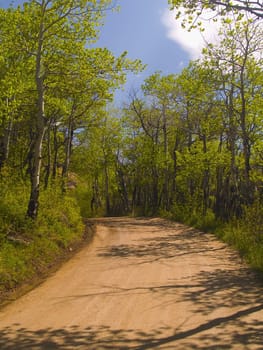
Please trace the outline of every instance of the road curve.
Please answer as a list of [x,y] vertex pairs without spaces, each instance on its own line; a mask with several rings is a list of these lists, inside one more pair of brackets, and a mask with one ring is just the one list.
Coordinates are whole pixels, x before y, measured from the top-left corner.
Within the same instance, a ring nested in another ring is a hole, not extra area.
[[93,242],[70,260],[64,266],[41,285],[0,311],[0,350],[18,350],[81,349],[86,350],[173,349],[177,350],[200,349],[218,350],[227,349],[263,349],[263,302],[262,285],[253,272],[246,267],[232,250],[216,240],[214,236],[165,220],[157,219],[106,218],[97,220],[97,231]]

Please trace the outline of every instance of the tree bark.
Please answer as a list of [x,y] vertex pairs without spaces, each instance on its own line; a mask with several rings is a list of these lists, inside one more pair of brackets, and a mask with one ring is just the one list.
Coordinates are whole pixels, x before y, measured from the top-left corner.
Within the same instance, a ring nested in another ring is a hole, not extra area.
[[37,104],[36,127],[36,137],[34,145],[33,154],[33,165],[30,176],[31,180],[31,190],[30,197],[28,205],[27,214],[31,219],[36,219],[38,213],[39,201],[39,197],[40,177],[41,173],[42,153],[43,141],[46,129],[45,107],[44,96],[45,92],[44,83],[44,75],[42,61],[42,56],[44,33],[44,26],[41,22],[39,31],[38,48],[36,58],[36,73],[35,78],[37,90]]
[[10,141],[12,129],[12,122],[11,119],[8,123],[8,125],[4,130],[3,135],[4,136],[0,137],[0,170],[4,165],[7,160],[8,160],[9,154]]
[[74,134],[73,123],[73,119],[71,115],[69,118],[69,120],[67,134],[66,138],[65,151],[65,158],[63,166],[62,177],[64,178],[68,176],[69,165],[70,163],[70,159],[72,151],[72,142]]
[[[10,142],[13,125],[12,117],[9,114],[8,117],[8,123],[2,123],[7,125],[3,125],[3,134],[0,138],[0,171],[8,159],[9,155]],[[7,110],[8,110],[9,104],[9,100],[7,97],[6,102],[7,106]]]

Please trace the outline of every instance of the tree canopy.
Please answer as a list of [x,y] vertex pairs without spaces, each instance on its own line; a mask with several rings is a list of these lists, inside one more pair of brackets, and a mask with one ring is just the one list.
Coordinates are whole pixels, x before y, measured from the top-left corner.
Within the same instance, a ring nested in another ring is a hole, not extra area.
[[[22,150],[19,166],[21,170],[26,166],[31,185],[27,214],[31,218],[37,217],[38,211],[39,194],[43,175],[47,187],[52,172],[54,178],[58,170],[58,165],[62,164],[62,176],[67,176],[75,133],[80,128],[87,128],[92,119],[93,111],[106,108],[107,101],[111,101],[115,89],[125,82],[126,73],[130,71],[137,71],[143,68],[139,60],[129,60],[125,51],[117,58],[107,48],[91,48],[90,44],[96,42],[100,26],[107,11],[112,9],[112,0],[94,1],[88,1],[42,0],[25,2],[22,7],[4,9],[0,10],[1,34],[1,80],[0,155],[0,168],[13,162],[15,158],[12,153],[11,139],[14,149]],[[25,132],[17,137],[19,128],[19,133]]]
[[198,13],[198,16],[202,14],[203,10],[209,9],[218,14],[224,14],[230,11],[246,12],[263,19],[263,4],[261,1],[245,0],[233,0],[235,1],[228,0],[222,1],[224,0],[189,0],[185,1],[179,0],[168,0],[169,3],[172,9],[176,8],[177,9],[181,7],[186,8],[188,14]]

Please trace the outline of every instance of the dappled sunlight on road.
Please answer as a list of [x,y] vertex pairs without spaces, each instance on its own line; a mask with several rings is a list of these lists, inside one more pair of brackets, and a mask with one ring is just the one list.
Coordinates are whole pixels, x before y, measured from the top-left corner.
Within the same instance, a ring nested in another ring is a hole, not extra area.
[[0,312],[0,350],[57,349],[119,350],[124,349],[174,349],[178,350],[197,349],[216,350],[227,349],[246,350],[263,349],[263,308],[262,283],[257,275],[241,262],[237,254],[213,236],[175,223],[160,219],[105,218],[97,220],[97,232],[93,244],[78,254],[50,279],[38,288]]

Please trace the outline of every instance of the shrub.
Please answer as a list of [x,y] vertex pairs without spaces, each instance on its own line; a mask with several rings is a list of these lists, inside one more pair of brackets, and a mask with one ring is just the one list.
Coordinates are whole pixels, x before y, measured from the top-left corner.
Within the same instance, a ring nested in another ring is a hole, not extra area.
[[80,210],[74,198],[70,194],[61,194],[61,187],[59,183],[45,190],[41,191],[39,215],[36,221],[27,218],[25,214],[26,213],[29,189],[28,184],[11,175],[2,182],[0,192],[0,279],[0,291],[8,290],[30,279],[41,271],[45,271],[69,245],[81,239],[84,231]]
[[242,218],[233,220],[229,223],[225,225],[223,229],[219,231],[219,235],[223,238],[223,240],[235,247],[243,257],[247,260],[250,265],[259,270],[263,271],[263,216],[262,218],[263,211],[263,207],[259,202],[255,202],[252,206],[244,208]]

